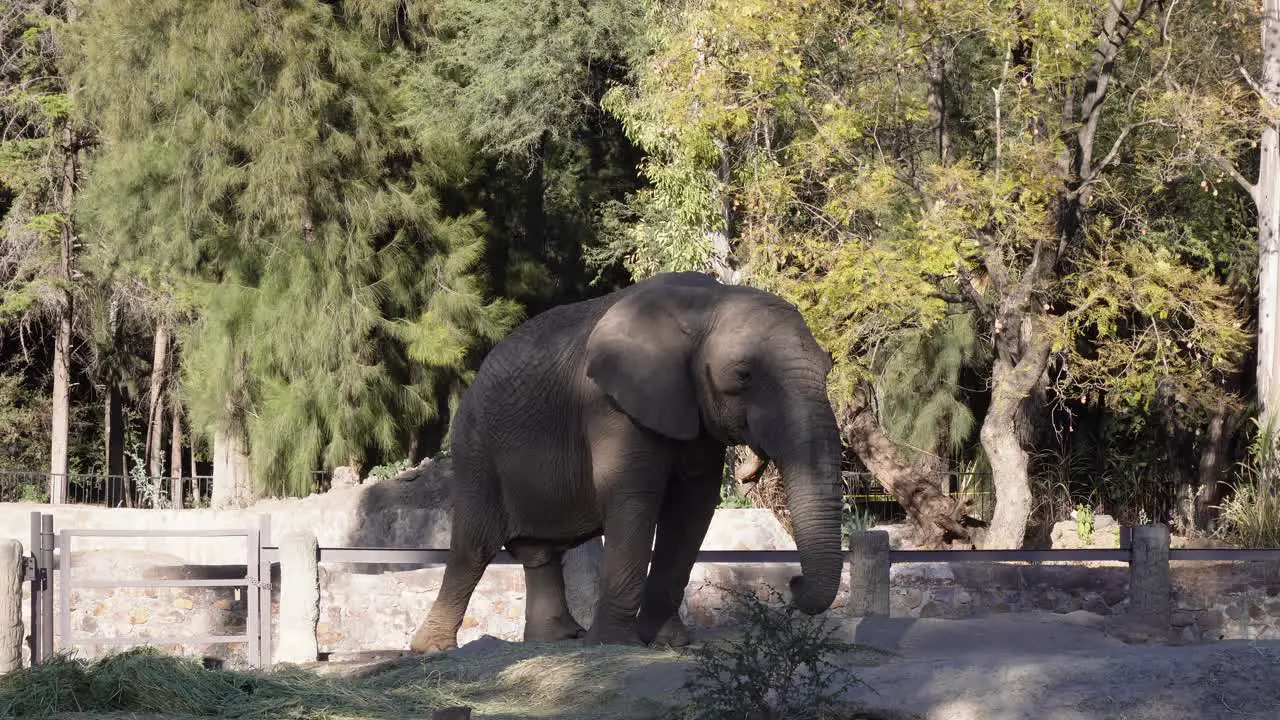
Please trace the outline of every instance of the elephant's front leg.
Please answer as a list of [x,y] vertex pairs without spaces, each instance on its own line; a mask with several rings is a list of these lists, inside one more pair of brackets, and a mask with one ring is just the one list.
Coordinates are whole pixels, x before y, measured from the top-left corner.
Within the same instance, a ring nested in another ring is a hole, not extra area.
[[587,644],[641,644],[635,624],[651,554],[654,533],[663,497],[664,481],[670,470],[670,463],[661,446],[646,449],[643,437],[627,441],[596,445],[593,454],[595,481],[603,515],[604,549],[601,567],[600,592],[594,619],[583,641]]
[[642,643],[677,647],[688,645],[693,637],[679,616],[679,610],[692,570],[719,501],[720,478],[723,467],[724,448],[717,444],[707,443],[696,448],[677,471],[666,493],[659,518],[651,568],[645,583],[643,597],[638,619],[638,629]]

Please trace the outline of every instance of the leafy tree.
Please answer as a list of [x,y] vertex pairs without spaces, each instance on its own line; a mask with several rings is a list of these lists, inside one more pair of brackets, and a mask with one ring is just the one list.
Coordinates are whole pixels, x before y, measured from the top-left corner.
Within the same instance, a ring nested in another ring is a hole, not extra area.
[[[307,492],[315,465],[361,464],[384,453],[404,453],[413,428],[443,411],[434,393],[442,384],[456,394],[465,382],[467,349],[501,334],[517,316],[509,301],[484,302],[475,269],[482,251],[476,214],[452,216],[441,209],[439,187],[456,179],[456,157],[422,154],[397,122],[403,108],[396,90],[410,62],[402,39],[388,32],[387,4],[208,2],[197,6],[169,0],[142,5],[107,0],[87,14],[76,71],[85,115],[94,118],[111,145],[95,158],[85,200],[85,220],[122,268],[178,279],[180,289],[200,310],[199,320],[178,336],[183,352],[183,386],[193,427],[215,438],[215,470],[250,466],[260,488],[275,492]],[[240,492],[214,489],[221,502]]]
[[[1028,466],[1037,435],[1019,430],[1040,413],[1026,400],[1039,394],[1062,407],[1097,380],[1125,411],[1150,411],[1158,400],[1187,411],[1188,423],[1223,396],[1221,378],[1236,365],[1245,339],[1227,291],[1213,274],[1187,267],[1171,252],[1134,245],[1141,233],[1130,221],[1136,200],[1150,193],[1123,169],[1141,143],[1161,134],[1163,119],[1147,101],[1168,71],[1167,15],[1197,11],[1143,1],[1082,8],[1076,3],[1000,3],[977,6],[945,0],[882,7],[817,5],[801,2],[732,4],[711,0],[652,11],[664,31],[634,83],[607,99],[634,139],[651,154],[643,171],[650,184],[633,202],[637,222],[622,246],[633,273],[708,264],[714,250],[706,230],[726,232],[750,282],[777,290],[795,301],[837,360],[831,384],[851,445],[887,487],[910,476],[903,458],[866,409],[880,354],[962,310],[971,312],[991,353],[983,373],[990,387],[978,439],[993,471],[997,502],[985,543],[992,547],[1020,547],[1032,506]],[[951,530],[946,507],[917,507],[916,519]]]
[[597,247],[605,210],[636,186],[636,155],[615,119],[602,111],[599,102],[608,85],[620,79],[637,42],[642,15],[635,3],[606,0],[571,4],[558,0],[446,0],[433,6],[431,32],[424,35],[420,60],[407,78],[406,122],[424,147],[440,148],[469,157],[472,179],[455,190],[459,206],[483,209],[488,221],[486,264],[494,293],[517,299],[533,312],[609,288],[616,278],[608,277],[599,289],[592,289],[582,259]]

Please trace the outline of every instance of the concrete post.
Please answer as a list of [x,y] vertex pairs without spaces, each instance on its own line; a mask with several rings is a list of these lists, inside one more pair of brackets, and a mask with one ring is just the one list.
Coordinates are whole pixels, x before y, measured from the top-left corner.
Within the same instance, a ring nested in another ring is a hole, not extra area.
[[850,593],[846,608],[848,617],[889,616],[890,562],[889,533],[883,529],[851,533],[849,540]]
[[318,543],[315,535],[307,531],[286,533],[279,541],[281,582],[279,610],[279,640],[275,660],[284,663],[308,663],[318,660],[317,628],[319,609]]
[[1168,629],[1171,624],[1172,605],[1169,561],[1170,553],[1170,532],[1167,526],[1160,524],[1133,527],[1130,567],[1128,614],[1136,621],[1161,629]]
[[21,614],[23,569],[24,565],[22,547],[17,540],[5,539],[0,541],[0,675],[20,669],[22,665],[22,650],[24,627]]

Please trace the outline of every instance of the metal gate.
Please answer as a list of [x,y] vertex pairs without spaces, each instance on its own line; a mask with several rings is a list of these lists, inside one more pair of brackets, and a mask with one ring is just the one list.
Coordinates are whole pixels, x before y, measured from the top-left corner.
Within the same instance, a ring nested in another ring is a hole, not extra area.
[[[256,668],[271,667],[271,564],[263,555],[264,544],[270,542],[269,516],[261,516],[258,528],[215,530],[104,530],[62,529],[55,533],[52,514],[33,512],[31,516],[32,560],[31,589],[31,665],[47,662],[57,651],[80,645],[219,644],[246,643],[249,665]],[[74,636],[71,620],[71,593],[72,589],[155,588],[161,587],[245,587],[247,596],[246,631],[240,635],[203,635],[154,637],[142,639],[130,637],[114,638]],[[129,578],[110,580],[78,579],[73,572],[71,546],[74,537],[244,537],[246,541],[246,575],[242,578],[208,579],[153,579]],[[58,643],[55,648],[54,592],[59,596],[57,626]]]

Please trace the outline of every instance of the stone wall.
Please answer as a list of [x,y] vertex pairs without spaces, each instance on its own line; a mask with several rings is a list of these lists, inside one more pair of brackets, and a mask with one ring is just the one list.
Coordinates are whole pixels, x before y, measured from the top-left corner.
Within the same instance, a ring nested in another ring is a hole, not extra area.
[[[375,575],[363,575],[334,571],[322,564],[319,571],[321,591],[317,640],[320,653],[346,653],[377,650],[400,650],[408,647],[409,640],[429,610],[443,579],[443,567]],[[749,589],[764,601],[770,598],[765,584],[785,594],[789,579],[800,571],[798,565],[768,564],[696,565],[681,608],[681,617],[693,629],[732,624],[734,609],[730,590]],[[523,571],[518,565],[490,566],[474,593],[457,640],[461,645],[486,635],[513,641],[522,640],[525,601]],[[849,578],[846,568],[833,613],[840,613],[847,598]],[[585,626],[590,624],[589,606],[572,607],[576,619]]]
[[[1128,604],[1128,566],[1123,563],[1023,564],[1005,563],[908,563],[892,565],[890,603],[892,616],[957,618],[1032,610],[1066,613],[1082,610],[1105,616],[1124,614]],[[1169,563],[1173,596],[1173,623],[1178,639],[1191,642],[1231,639],[1280,639],[1280,562],[1196,562],[1178,561]]]

